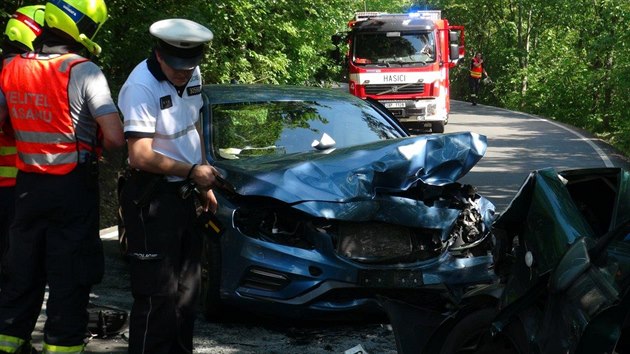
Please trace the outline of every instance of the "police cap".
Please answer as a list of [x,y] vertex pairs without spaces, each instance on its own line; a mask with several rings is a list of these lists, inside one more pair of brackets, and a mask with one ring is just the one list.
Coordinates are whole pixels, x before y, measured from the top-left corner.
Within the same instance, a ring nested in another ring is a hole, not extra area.
[[161,57],[171,68],[179,70],[190,70],[201,64],[206,43],[210,42],[213,38],[213,33],[207,28],[191,20],[175,18],[177,19],[167,19],[155,22],[150,27],[149,32],[158,39],[157,46]]

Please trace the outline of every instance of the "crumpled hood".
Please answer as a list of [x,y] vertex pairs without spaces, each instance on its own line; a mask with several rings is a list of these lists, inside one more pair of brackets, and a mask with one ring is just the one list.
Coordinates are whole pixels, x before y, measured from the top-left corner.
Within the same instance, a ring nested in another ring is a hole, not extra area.
[[487,143],[485,136],[470,132],[427,135],[390,140],[384,140],[364,145],[347,148],[324,151],[316,151],[284,156],[269,156],[244,160],[222,160],[215,163],[229,182],[236,188],[236,192],[242,195],[271,197],[289,203],[308,201],[347,202],[374,198],[377,191],[403,191],[419,181],[434,185],[443,185],[454,182],[466,174],[485,154]]

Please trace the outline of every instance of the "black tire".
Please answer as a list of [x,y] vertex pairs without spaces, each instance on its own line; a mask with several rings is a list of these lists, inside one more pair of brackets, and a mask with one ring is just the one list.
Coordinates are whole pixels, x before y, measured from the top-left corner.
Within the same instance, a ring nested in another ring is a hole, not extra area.
[[[497,312],[495,308],[482,308],[469,313],[459,320],[448,334],[440,351],[441,354],[470,353],[492,353],[485,350],[486,346],[485,344],[491,342],[490,333],[490,327]],[[500,353],[495,351],[493,354]]]
[[203,246],[201,260],[201,287],[200,302],[202,313],[208,321],[215,322],[223,320],[225,308],[221,303],[220,293],[221,273],[221,261],[220,238],[215,236],[203,235]]
[[443,354],[470,353],[483,354],[522,354],[530,352],[522,326],[518,320],[511,321],[502,332],[493,337],[491,335],[490,328],[497,313],[496,309],[492,307],[486,307],[474,311],[461,318],[448,334],[443,343],[440,353]]
[[435,133],[444,133],[445,129],[444,124],[445,126],[444,122],[441,122],[437,123],[433,123],[432,126],[432,132]]

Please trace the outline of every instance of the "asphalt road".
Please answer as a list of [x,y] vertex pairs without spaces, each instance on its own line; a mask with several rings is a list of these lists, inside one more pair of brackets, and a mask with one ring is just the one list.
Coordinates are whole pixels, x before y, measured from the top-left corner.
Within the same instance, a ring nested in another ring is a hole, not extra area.
[[[499,212],[505,209],[531,170],[550,167],[560,169],[613,166],[629,167],[628,161],[607,145],[585,133],[551,121],[528,115],[480,105],[474,107],[467,103],[451,101],[451,115],[445,132],[471,131],[486,135],[488,139],[488,149],[484,158],[460,182],[477,186],[479,192],[495,203]],[[396,352],[395,338],[384,318],[357,319],[349,318],[342,322],[295,323],[279,318],[257,317],[251,314],[235,313],[233,321],[219,324],[207,322],[200,316],[197,322],[195,338],[195,353],[237,354],[254,353],[300,353],[305,354],[328,353],[357,353],[361,348],[366,353],[390,354]],[[106,275],[103,283],[94,288],[93,303],[114,306],[128,310],[132,303],[125,263],[118,256],[115,228],[102,231],[106,252]],[[126,342],[123,334],[107,339],[94,339],[87,347],[88,353],[126,353]],[[35,347],[41,348],[41,330],[44,317],[43,313],[34,336]]]

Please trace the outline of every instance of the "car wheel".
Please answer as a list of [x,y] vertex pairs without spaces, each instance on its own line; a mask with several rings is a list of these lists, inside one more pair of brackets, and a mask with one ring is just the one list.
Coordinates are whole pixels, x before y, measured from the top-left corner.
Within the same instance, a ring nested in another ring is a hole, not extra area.
[[444,122],[440,122],[438,123],[433,123],[432,126],[432,132],[435,133],[444,133],[445,129],[444,128]]
[[492,308],[484,308],[474,311],[459,320],[445,338],[440,353],[444,354],[467,353],[479,353],[490,354],[503,353],[507,354],[512,353],[520,353],[509,340],[496,340],[491,337],[490,331],[490,327],[496,314],[496,309]]
[[221,303],[220,294],[221,268],[220,238],[214,237],[203,235],[203,244],[201,260],[201,300],[200,298],[202,313],[208,321],[218,321],[223,318],[224,308]]

